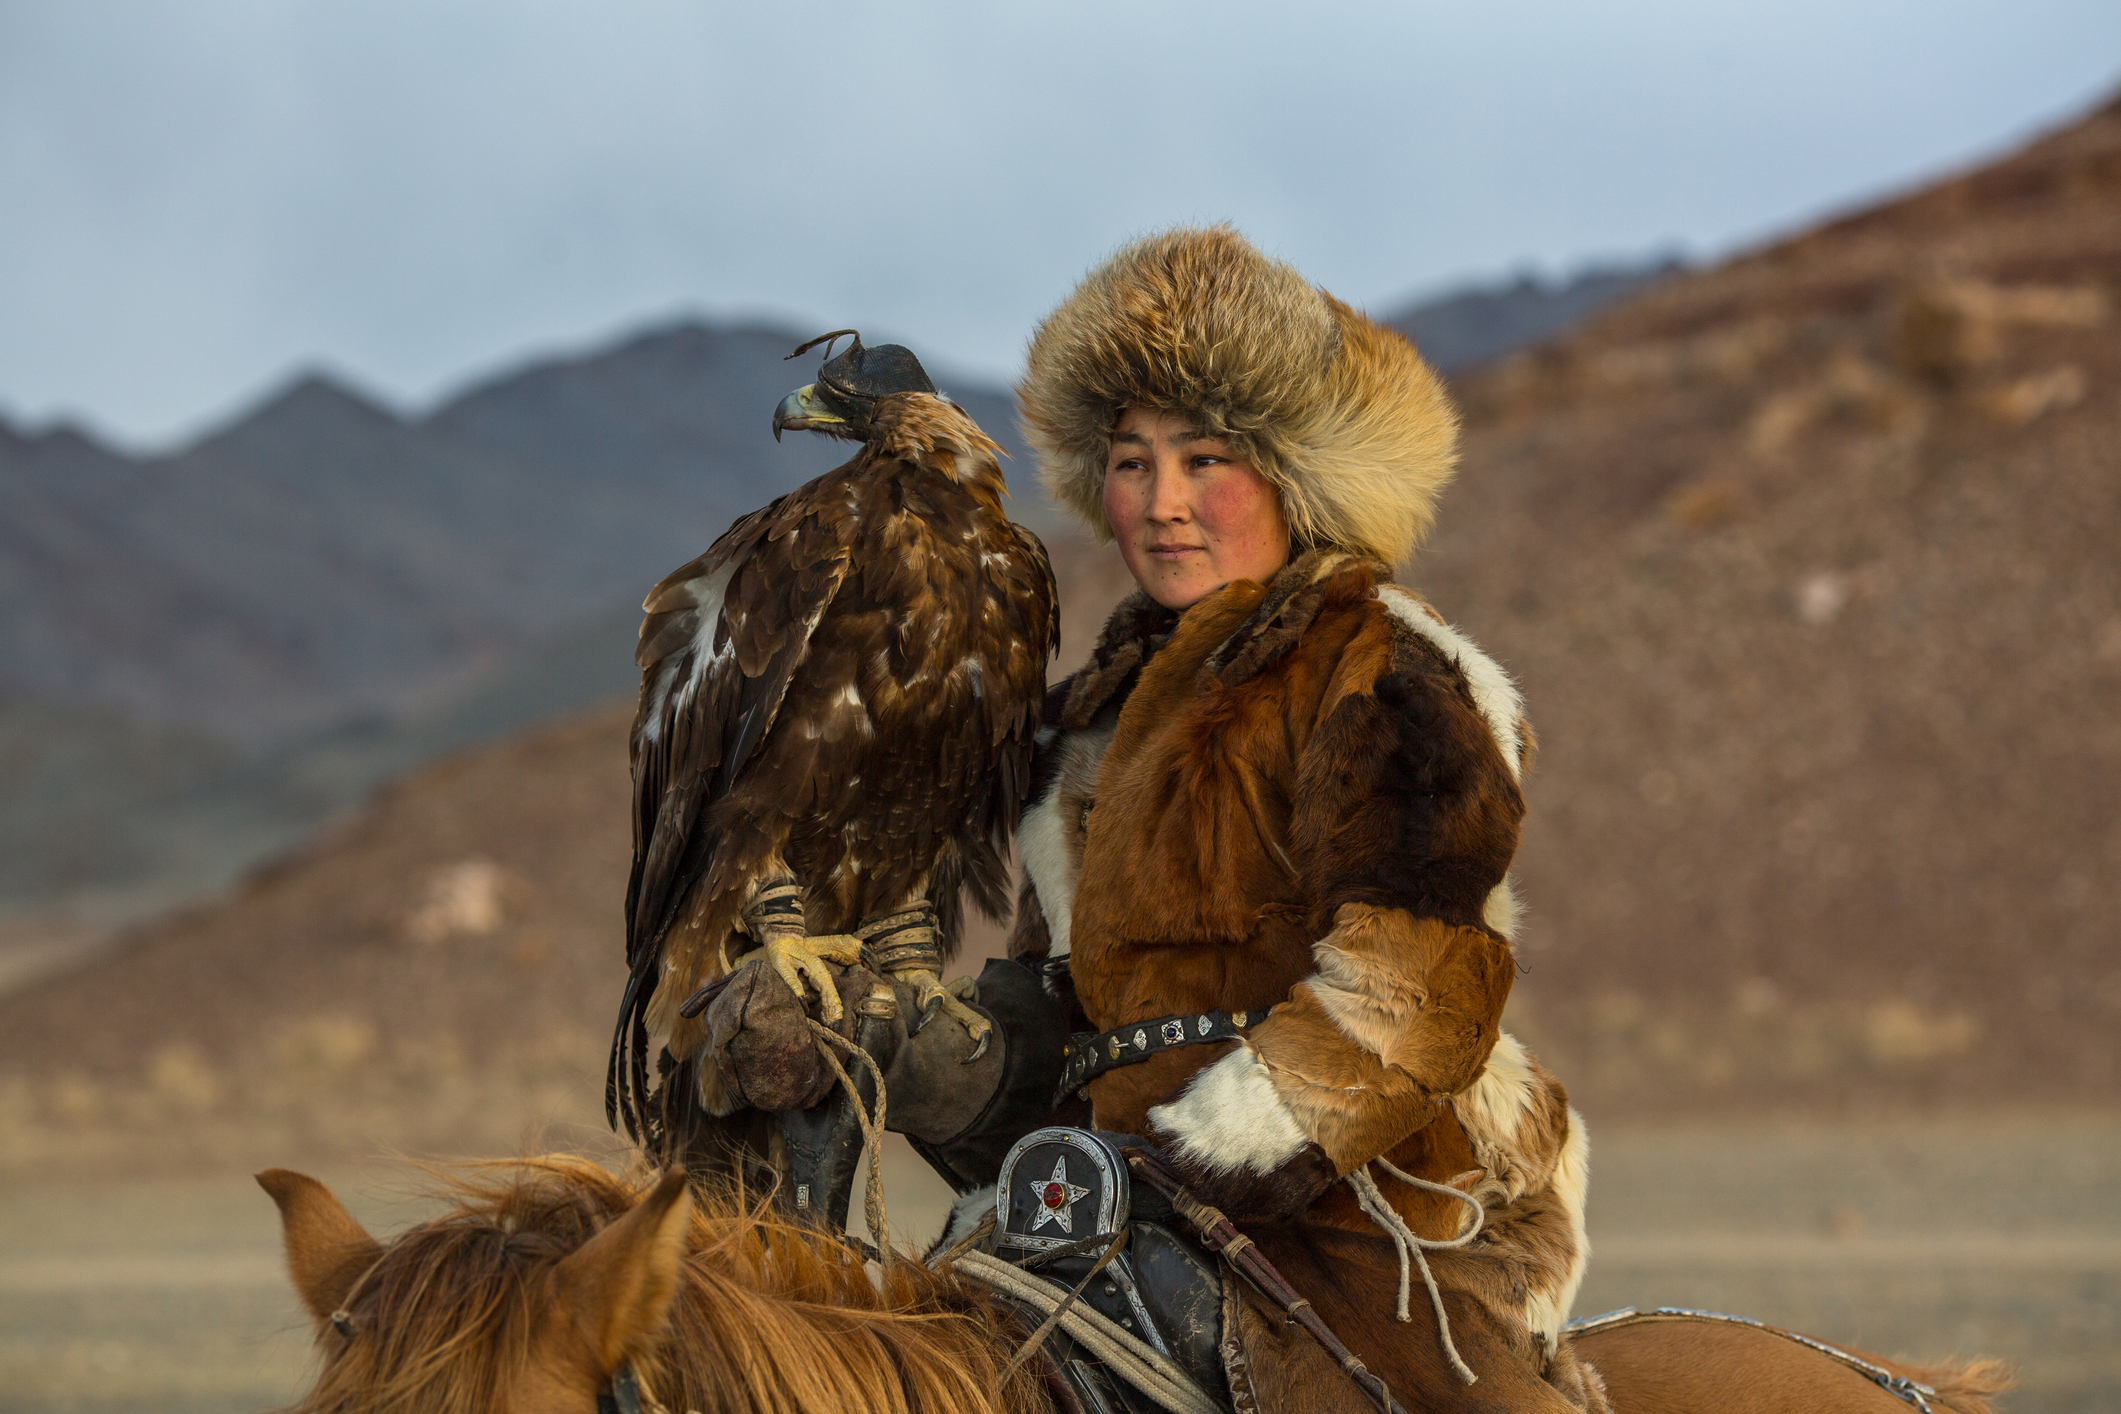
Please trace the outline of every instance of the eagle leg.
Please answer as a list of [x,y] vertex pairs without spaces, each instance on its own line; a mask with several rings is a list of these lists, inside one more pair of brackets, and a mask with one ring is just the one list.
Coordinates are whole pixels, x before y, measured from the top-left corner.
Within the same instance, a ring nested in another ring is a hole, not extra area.
[[848,934],[807,935],[800,886],[793,878],[783,878],[762,885],[742,914],[742,927],[761,945],[731,962],[731,970],[763,959],[799,999],[805,999],[808,986],[814,986],[819,996],[821,1019],[826,1025],[837,1025],[843,1013],[836,979],[825,963],[849,966],[862,959],[863,939]]
[[836,1026],[843,1014],[836,977],[825,965],[828,961],[845,967],[861,960],[861,940],[850,935],[776,936],[765,940],[760,947],[733,959],[732,968],[740,968],[755,960],[764,960],[798,998],[806,998],[806,985],[814,986],[819,996],[822,1022]]
[[863,957],[872,970],[912,987],[915,992],[919,1011],[908,1023],[908,1036],[917,1035],[939,1013],[949,1015],[963,1027],[976,1044],[962,1063],[969,1064],[983,1056],[991,1040],[992,1023],[942,986],[940,975],[943,959],[937,935],[937,920],[934,905],[925,898],[915,898],[894,912],[865,920],[857,931],[866,944]]

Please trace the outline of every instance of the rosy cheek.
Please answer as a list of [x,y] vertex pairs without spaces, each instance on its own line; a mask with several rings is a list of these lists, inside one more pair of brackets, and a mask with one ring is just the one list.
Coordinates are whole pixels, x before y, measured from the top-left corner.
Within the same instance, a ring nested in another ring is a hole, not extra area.
[[1201,490],[1196,506],[1197,518],[1206,532],[1220,540],[1250,542],[1263,538],[1271,529],[1270,517],[1264,513],[1269,504],[1269,497],[1262,484],[1247,476],[1227,475],[1215,478]]
[[1123,532],[1135,521],[1139,519],[1139,497],[1131,495],[1125,484],[1108,476],[1103,490],[1103,505],[1108,525],[1117,533]]

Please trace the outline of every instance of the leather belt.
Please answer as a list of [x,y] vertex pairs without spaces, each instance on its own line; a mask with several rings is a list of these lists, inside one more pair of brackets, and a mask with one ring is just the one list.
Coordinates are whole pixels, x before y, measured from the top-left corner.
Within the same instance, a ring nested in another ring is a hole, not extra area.
[[1168,1016],[1129,1024],[1103,1033],[1076,1033],[1066,1043],[1063,1068],[1055,1097],[1056,1106],[1106,1071],[1143,1061],[1156,1054],[1181,1047],[1240,1040],[1246,1030],[1264,1020],[1271,1013],[1272,1007],[1257,1011],[1215,1011]]

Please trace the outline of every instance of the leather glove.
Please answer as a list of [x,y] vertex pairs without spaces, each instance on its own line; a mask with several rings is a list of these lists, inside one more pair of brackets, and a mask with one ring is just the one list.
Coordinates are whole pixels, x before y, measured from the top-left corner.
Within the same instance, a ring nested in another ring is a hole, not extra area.
[[[711,1003],[704,1017],[708,1053],[732,1095],[747,1107],[774,1112],[806,1109],[823,1098],[834,1077],[818,1052],[819,1041],[809,1027],[811,1005],[795,995],[764,960],[741,966]],[[864,995],[874,976],[856,967],[837,978],[843,1002],[841,1034],[854,1013],[848,1003]]]

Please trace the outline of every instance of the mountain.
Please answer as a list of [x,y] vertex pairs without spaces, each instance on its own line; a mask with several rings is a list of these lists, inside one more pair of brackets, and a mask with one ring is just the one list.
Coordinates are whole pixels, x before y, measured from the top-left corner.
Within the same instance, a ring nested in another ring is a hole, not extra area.
[[[1568,334],[1458,381],[1467,427],[1463,475],[1445,500],[1441,533],[1404,576],[1521,678],[1540,740],[1518,870],[1528,906],[1508,1023],[1552,1061],[1595,1126],[1615,1117],[1888,1107],[2111,1107],[2118,1096],[2121,894],[2121,558],[2113,551],[2121,514],[2121,103],[1994,165],[1706,270],[1675,274]],[[429,765],[229,897],[138,928],[102,957],[0,999],[0,1163],[49,1166],[149,1151],[169,1165],[230,1156],[283,1162],[301,1150],[512,1149],[543,1123],[596,1125],[604,1040],[622,978],[620,912],[628,848],[623,708],[612,708]],[[1109,551],[1056,538],[1071,659],[1125,582]]]
[[1558,283],[1527,274],[1507,285],[1466,287],[1421,302],[1384,322],[1409,337],[1436,368],[1450,375],[1469,371],[1510,353],[1561,334],[1623,298],[1671,277],[1682,268],[1676,257],[1633,265],[1591,266]]
[[[771,441],[769,411],[811,365],[784,361],[800,334],[763,326],[716,328],[687,320],[579,356],[544,360],[474,383],[422,417],[405,418],[325,374],[302,375],[220,430],[166,458],[131,460],[68,428],[30,437],[0,424],[0,757],[17,765],[0,784],[0,914],[56,908],[92,922],[132,918],[217,887],[411,764],[629,692],[636,607],[646,585],[699,552],[734,518],[836,462],[846,450],[810,437]],[[1431,327],[1422,308],[1405,316],[1452,359],[1548,331],[1619,288],[1625,277],[1597,275],[1553,290],[1525,285],[1446,301]],[[1015,518],[1050,536],[1065,524],[1032,483],[1008,392],[944,377],[944,388],[1013,454]]]
[[[685,321],[577,358],[545,360],[470,387],[421,418],[405,419],[324,374],[304,374],[223,429],[167,458],[132,461],[67,428],[33,438],[0,425],[0,697],[101,706],[254,750],[288,743],[363,715],[403,713],[461,686],[535,642],[636,602],[646,583],[695,554],[735,517],[837,462],[845,450],[812,438],[771,441],[767,414],[805,369],[783,361],[797,334],[759,326],[721,329]],[[1400,319],[1454,367],[1548,334],[1652,274],[1606,272],[1550,291],[1528,283],[1414,309]],[[1009,394],[976,384],[947,389],[1028,469]],[[1057,515],[1020,470],[1015,513],[1038,531],[1058,528]]]
[[1585,1091],[1711,1104],[1756,1095],[2111,1102],[2121,1084],[2121,966],[2113,953],[2121,919],[2121,451],[2121,101],[2001,162],[1637,294],[1575,332],[1459,381],[1467,432],[1463,473],[1413,577],[1446,613],[1519,673],[1542,741],[1520,866],[1530,920],[1519,987],[1521,1019]]
[[809,439],[776,447],[766,426],[773,403],[801,376],[780,362],[795,336],[762,329],[715,330],[684,323],[581,359],[539,365],[470,391],[419,420],[405,420],[322,375],[303,376],[227,428],[168,458],[132,464],[70,435],[0,441],[0,564],[6,567],[0,650],[0,690],[19,697],[102,703],[152,721],[194,727],[245,749],[284,743],[364,713],[401,713],[539,639],[637,599],[644,580],[693,556],[734,517],[833,463],[832,450]]

